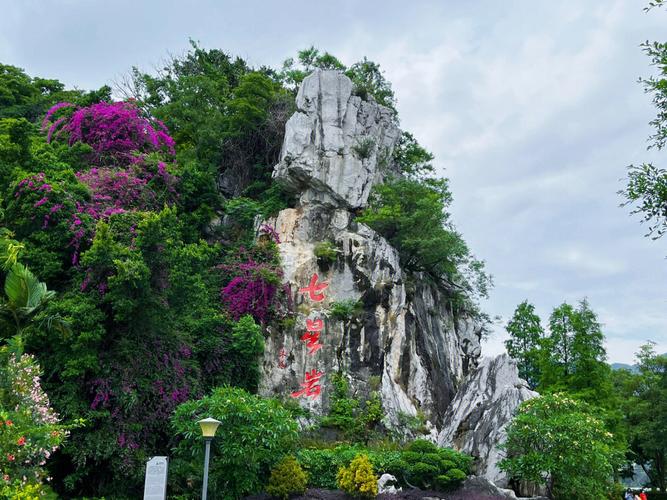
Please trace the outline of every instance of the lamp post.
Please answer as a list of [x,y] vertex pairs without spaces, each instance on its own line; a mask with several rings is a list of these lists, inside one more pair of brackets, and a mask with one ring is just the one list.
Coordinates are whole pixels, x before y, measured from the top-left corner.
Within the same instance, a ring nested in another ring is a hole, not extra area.
[[201,428],[202,434],[205,441],[205,453],[204,470],[202,494],[202,500],[207,500],[208,475],[210,454],[210,446],[218,427],[222,423],[219,421],[210,417],[197,421]]

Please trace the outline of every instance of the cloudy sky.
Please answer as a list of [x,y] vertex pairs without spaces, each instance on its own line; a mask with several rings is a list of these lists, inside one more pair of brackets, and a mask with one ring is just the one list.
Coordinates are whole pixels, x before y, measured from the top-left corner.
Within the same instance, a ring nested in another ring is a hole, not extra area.
[[604,326],[610,360],[631,362],[639,345],[649,339],[656,341],[660,352],[667,352],[667,239],[655,241],[642,237],[646,229],[619,204],[626,164],[663,160],[658,153],[645,151],[654,110],[636,80],[652,71],[638,44],[647,39],[664,41],[667,11],[642,12],[643,1],[419,1],[203,1],[0,0],[0,62],[21,66],[30,74],[56,78],[71,86],[94,89],[117,78],[134,65],[149,70],[169,54],[182,54],[191,38],[247,59],[252,64],[278,66],[283,59],[312,44],[335,54],[348,65],[366,56],[380,63],[396,92],[402,126],[436,154],[439,167],[451,180],[455,221],[476,254],[485,260],[497,283],[485,310],[503,318],[485,347],[487,355],[502,351],[503,325],[524,298],[534,303],[545,321],[554,305],[587,297]]

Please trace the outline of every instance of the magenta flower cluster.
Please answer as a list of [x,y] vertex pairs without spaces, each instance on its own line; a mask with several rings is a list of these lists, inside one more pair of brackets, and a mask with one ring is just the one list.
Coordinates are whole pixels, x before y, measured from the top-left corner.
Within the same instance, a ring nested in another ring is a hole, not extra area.
[[[86,107],[77,107],[71,103],[61,102],[52,107],[45,116],[42,125],[44,129],[48,129],[47,142],[59,137],[66,138],[70,145],[81,142],[91,146],[94,152],[92,160],[94,166],[88,170],[76,173],[77,179],[91,190],[90,200],[73,200],[68,192],[60,193],[60,198],[65,197],[75,209],[69,211],[69,229],[73,235],[69,245],[73,248],[72,265],[78,264],[79,254],[83,242],[94,235],[85,221],[87,215],[94,221],[105,219],[115,214],[136,210],[156,210],[173,203],[177,197],[176,187],[179,179],[168,172],[167,164],[147,155],[151,153],[160,153],[157,157],[174,157],[175,145],[166,128],[160,121],[145,118],[133,102],[107,103],[103,102]],[[14,195],[16,199],[30,192],[34,200],[31,207],[43,215],[42,228],[46,229],[53,220],[53,216],[63,208],[63,204],[52,199],[52,186],[47,183],[43,172],[20,181]]]
[[[38,208],[48,203],[51,200],[49,196],[53,189],[51,185],[45,181],[45,174],[41,172],[20,180],[13,196],[18,199],[29,193],[36,194],[39,199],[33,203],[33,208]],[[64,206],[61,204],[54,204],[49,209],[47,213],[43,215],[42,224],[43,229],[47,227],[53,214],[59,211]],[[33,214],[32,218],[36,218],[36,214]]]
[[[47,113],[42,123],[42,128],[47,131],[47,142],[63,136],[71,146],[78,141],[91,146],[95,154],[94,163],[101,164],[129,164],[136,153],[162,152],[172,156],[175,155],[175,144],[164,124],[158,120],[150,120],[142,115],[140,110],[134,102],[99,103],[86,107],[77,107],[70,103],[62,102],[53,106]],[[71,108],[75,111],[53,120],[63,110]]]
[[234,266],[220,266],[223,270],[232,271],[235,275],[221,291],[221,299],[233,319],[237,320],[245,314],[250,314],[260,323],[265,324],[274,309],[274,303],[278,290],[278,284],[282,276],[281,269],[249,259],[247,261]]
[[279,234],[276,229],[271,226],[267,224],[262,224],[259,229],[260,234],[268,236],[271,240],[277,244],[280,244],[281,242]]

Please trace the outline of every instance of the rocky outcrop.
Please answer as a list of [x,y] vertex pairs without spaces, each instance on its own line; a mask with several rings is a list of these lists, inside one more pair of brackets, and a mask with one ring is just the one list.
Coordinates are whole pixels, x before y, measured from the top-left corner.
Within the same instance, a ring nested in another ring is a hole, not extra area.
[[[419,411],[424,413],[434,425],[441,425],[444,414],[468,368],[475,366],[479,352],[480,328],[466,318],[454,319],[448,305],[435,286],[411,280],[401,270],[398,254],[382,237],[364,225],[356,223],[351,213],[345,209],[333,209],[317,204],[310,204],[298,208],[283,210],[271,223],[281,237],[280,251],[286,280],[290,283],[295,307],[298,312],[295,329],[281,332],[273,331],[266,341],[261,392],[267,395],[287,395],[299,387],[305,373],[314,369],[325,374],[323,383],[326,387],[326,375],[341,372],[348,376],[353,390],[360,398],[379,388],[389,423],[396,425],[403,416],[416,416]],[[300,336],[306,332],[307,320],[314,321],[323,320],[321,338],[322,347],[312,356]],[[312,302],[307,295],[295,291],[308,285],[314,274],[327,285],[322,302]],[[315,248],[322,242],[328,242],[337,250],[337,259],[323,266],[315,255]],[[301,399],[302,403],[318,414],[328,407],[329,393],[323,389],[321,397]],[[338,305],[350,301],[359,303],[358,310],[347,318],[335,317],[330,310]],[[281,364],[279,358],[281,351],[285,361]]]
[[352,209],[363,207],[366,203],[373,185],[381,181],[384,175],[393,168],[392,153],[400,134],[391,110],[353,94],[353,85],[350,79],[338,72],[317,70],[304,80],[296,98],[297,111],[287,122],[280,163],[274,169],[273,177],[301,195],[301,204],[314,202]]
[[438,438],[439,445],[449,446],[472,455],[476,458],[476,473],[486,478],[501,487],[507,485],[507,475],[498,469],[498,462],[503,458],[502,451],[497,446],[505,440],[507,426],[521,403],[539,395],[528,388],[527,383],[519,377],[516,364],[508,355],[504,354],[493,358],[484,358],[460,388],[444,418],[445,424]]
[[396,427],[413,417],[425,415],[432,439],[478,456],[478,472],[491,480],[503,483],[503,476],[497,469],[499,454],[496,447],[504,436],[504,430],[519,403],[535,395],[518,378],[515,367],[506,356],[486,361],[479,367],[481,327],[473,318],[453,313],[446,293],[424,277],[403,272],[397,252],[384,238],[355,219],[357,212],[367,204],[372,187],[390,172],[397,172],[392,153],[400,135],[391,110],[355,95],[351,80],[337,71],[317,71],[304,80],[297,96],[297,112],[288,120],[279,164],[274,169],[273,177],[299,195],[296,208],[287,209],[265,222],[278,232],[285,279],[290,284],[292,301],[297,313],[295,326],[271,329],[265,343],[260,392],[266,396],[297,397],[301,405],[320,415],[329,408],[331,375],[341,373],[348,378],[353,395],[361,400],[377,389],[381,395],[387,425]]
[[[287,122],[281,160],[274,170],[273,177],[300,195],[297,208],[284,210],[267,222],[280,234],[280,248],[286,281],[290,284],[298,315],[295,327],[284,331],[273,331],[266,342],[261,389],[262,394],[286,396],[300,387],[305,375],[313,370],[323,374],[321,398],[300,398],[301,403],[318,414],[328,407],[327,376],[340,372],[349,378],[353,393],[362,398],[372,390],[380,390],[389,425],[397,425],[403,417],[424,414],[432,427],[442,425],[445,412],[465,374],[477,364],[481,328],[467,317],[453,317],[446,297],[437,288],[418,276],[408,276],[402,271],[396,250],[383,238],[369,228],[355,221],[355,212],[366,205],[372,186],[381,181],[386,173],[394,171],[393,151],[400,134],[391,110],[355,95],[352,82],[340,72],[318,70],[304,80],[297,96],[297,111]],[[322,346],[313,356],[300,336],[306,332],[307,320],[324,322],[320,338]],[[297,291],[307,286],[314,275],[328,286],[320,303]],[[324,244],[336,249],[336,259],[325,263],[315,255],[316,246]],[[358,311],[346,318],[332,313],[338,304],[359,303]]]

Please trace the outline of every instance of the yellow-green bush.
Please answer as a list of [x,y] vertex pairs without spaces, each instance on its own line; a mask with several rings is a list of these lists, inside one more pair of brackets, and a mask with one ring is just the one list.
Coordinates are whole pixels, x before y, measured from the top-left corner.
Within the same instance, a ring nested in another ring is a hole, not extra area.
[[367,498],[373,498],[378,495],[377,478],[374,472],[373,467],[367,455],[363,454],[358,454],[352,461],[348,467],[341,467],[338,472],[337,477],[338,486],[347,493],[353,496]]
[[272,470],[267,489],[267,493],[274,497],[286,500],[291,494],[302,494],[306,491],[308,478],[306,474],[294,456],[288,455],[281,460]]

